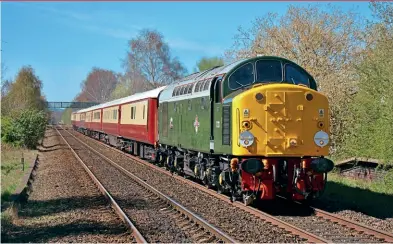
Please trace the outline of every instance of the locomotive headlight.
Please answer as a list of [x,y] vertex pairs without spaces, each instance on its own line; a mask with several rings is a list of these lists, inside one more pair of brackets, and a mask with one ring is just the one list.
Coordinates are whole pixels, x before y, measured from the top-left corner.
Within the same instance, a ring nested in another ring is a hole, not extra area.
[[244,147],[248,147],[252,145],[254,141],[254,137],[252,133],[248,131],[245,131],[241,133],[239,137],[239,141],[240,145]]
[[322,131],[318,131],[314,136],[314,141],[317,146],[322,147],[326,146],[329,142],[329,135],[325,132],[321,130]]

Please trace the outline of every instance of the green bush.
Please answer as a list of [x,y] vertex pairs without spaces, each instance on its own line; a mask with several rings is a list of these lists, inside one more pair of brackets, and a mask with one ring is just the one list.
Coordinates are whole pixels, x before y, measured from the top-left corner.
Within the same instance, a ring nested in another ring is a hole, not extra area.
[[19,144],[18,137],[15,132],[16,132],[13,128],[13,119],[10,117],[6,116],[2,116],[1,123],[1,137],[3,142],[13,143],[11,144],[16,145],[18,145]]
[[47,117],[45,112],[33,109],[24,110],[11,118],[9,117],[2,117],[2,141],[11,144],[15,146],[24,146],[28,148],[35,148],[38,142],[44,135],[45,129],[47,122]]

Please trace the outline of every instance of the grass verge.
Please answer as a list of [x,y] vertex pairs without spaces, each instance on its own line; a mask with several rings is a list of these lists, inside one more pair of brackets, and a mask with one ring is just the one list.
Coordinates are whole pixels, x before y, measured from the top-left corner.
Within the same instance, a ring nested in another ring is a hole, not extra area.
[[321,201],[332,205],[337,210],[343,210],[348,209],[362,212],[369,215],[379,218],[393,218],[393,208],[388,207],[393,201],[393,170],[390,170],[383,179],[373,181],[347,178],[335,173],[330,173],[328,176],[328,181],[326,190],[320,199]]
[[[11,196],[17,188],[21,183],[24,173],[27,171],[30,164],[35,158],[38,150],[29,150],[21,148],[16,148],[2,142],[1,147],[1,199],[2,203],[5,201],[9,201]],[[23,154],[25,165],[25,171],[22,170],[21,160]]]

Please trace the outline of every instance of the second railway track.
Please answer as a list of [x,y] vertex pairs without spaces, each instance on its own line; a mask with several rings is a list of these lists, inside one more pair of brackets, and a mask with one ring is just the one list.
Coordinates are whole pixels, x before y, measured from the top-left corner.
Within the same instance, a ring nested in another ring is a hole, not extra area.
[[185,242],[220,242],[233,243],[237,241],[202,218],[159,191],[138,177],[87,145],[79,141],[66,131],[60,129],[60,133],[87,165],[90,169],[108,189],[127,215],[131,216],[138,229],[148,242],[184,243]]
[[[393,235],[389,233],[371,228],[371,227],[354,222],[334,214],[330,213],[314,208],[313,210],[313,214],[309,216],[295,216],[287,217],[279,216],[275,217],[266,213],[253,208],[244,206],[240,203],[235,202],[233,205],[244,210],[265,221],[271,223],[275,226],[281,227],[298,236],[306,239],[310,242],[393,242]],[[133,160],[137,163],[142,164],[170,176],[171,174],[163,169],[148,163],[140,159],[104,144],[100,143],[93,139],[80,135],[82,139],[85,138],[85,142],[91,141],[100,146],[109,150],[114,151]],[[198,189],[224,201],[229,202],[229,200],[224,196],[191,181],[175,175],[171,176]],[[282,242],[286,241],[278,241]]]

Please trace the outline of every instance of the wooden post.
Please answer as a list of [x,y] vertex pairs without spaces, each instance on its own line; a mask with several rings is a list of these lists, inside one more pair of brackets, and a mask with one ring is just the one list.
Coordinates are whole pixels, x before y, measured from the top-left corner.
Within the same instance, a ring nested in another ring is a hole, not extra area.
[[25,168],[24,161],[24,156],[22,151],[21,165],[22,163],[22,170],[23,172]]

